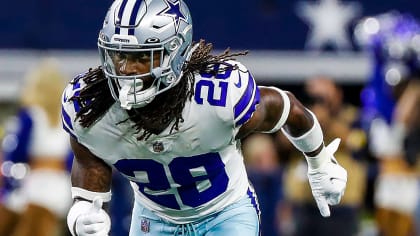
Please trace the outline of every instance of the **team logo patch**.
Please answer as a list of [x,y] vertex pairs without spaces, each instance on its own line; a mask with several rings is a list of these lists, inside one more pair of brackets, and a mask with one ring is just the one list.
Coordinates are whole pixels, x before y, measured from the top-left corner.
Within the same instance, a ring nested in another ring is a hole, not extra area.
[[165,9],[159,13],[158,14],[158,15],[171,17],[173,19],[175,26],[176,31],[178,32],[179,27],[181,23],[181,21],[187,22],[187,17],[181,10],[181,2],[177,0],[173,1],[171,1],[165,0],[165,1],[167,5],[166,9]]
[[147,219],[143,219],[145,218],[141,219],[141,231],[145,233],[151,232],[150,231],[150,221]]
[[154,152],[159,153],[163,151],[164,150],[164,146],[162,142],[157,141],[152,144],[153,150]]

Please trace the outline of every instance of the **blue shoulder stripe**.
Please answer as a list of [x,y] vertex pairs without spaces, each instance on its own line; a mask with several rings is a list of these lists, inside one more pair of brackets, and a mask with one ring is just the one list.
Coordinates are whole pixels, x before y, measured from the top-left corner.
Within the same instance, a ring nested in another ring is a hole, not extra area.
[[[80,90],[79,90],[81,85],[80,84],[79,80],[77,83],[73,84],[73,90],[75,91],[74,96],[76,96],[76,97],[80,95]],[[78,101],[76,100],[73,101],[74,107],[76,112],[79,112],[81,107]]]
[[73,133],[72,132],[72,131],[65,126],[63,122],[63,129],[70,135],[75,139],[78,140],[75,134]]
[[72,126],[71,118],[62,106],[61,112],[62,116],[62,126],[65,131],[70,134],[73,138],[77,139],[73,129],[73,124]]
[[254,95],[255,86],[255,82],[251,74],[248,72],[249,78],[248,76],[248,80],[247,87],[239,101],[235,106],[234,109],[234,116],[235,120],[239,117],[241,113],[245,110]]
[[256,86],[255,81],[251,74],[251,73],[248,72],[249,77],[248,78],[247,88],[245,90],[242,96],[239,101],[234,107],[234,114],[235,124],[236,126],[240,125],[244,123],[249,119],[256,108],[256,106],[259,102],[259,97],[260,99],[258,87]]
[[250,105],[249,108],[246,112],[242,117],[242,118],[238,120],[235,124],[235,126],[238,126],[243,124],[250,119],[252,115],[256,109],[257,104],[259,104],[260,99],[260,95],[258,87],[256,87],[255,91],[255,95],[252,101],[251,107]]
[[72,130],[73,130],[73,126],[72,125],[70,116],[69,116],[63,107],[62,108],[62,118],[64,119],[62,119],[65,125]]

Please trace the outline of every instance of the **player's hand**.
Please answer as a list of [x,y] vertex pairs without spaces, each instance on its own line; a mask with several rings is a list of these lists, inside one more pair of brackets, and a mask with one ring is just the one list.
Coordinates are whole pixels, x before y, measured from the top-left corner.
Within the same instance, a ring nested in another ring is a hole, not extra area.
[[308,166],[308,176],[313,195],[322,216],[325,217],[330,217],[330,212],[329,205],[335,205],[339,203],[344,193],[346,185],[347,179],[347,173],[345,169],[339,165],[333,155],[338,148],[341,139],[336,139],[328,145],[316,158],[321,158],[325,160],[318,168],[314,169]]
[[97,197],[93,201],[91,206],[87,213],[81,215],[77,218],[75,226],[75,231],[78,236],[108,236],[110,229],[111,224],[109,215],[102,209],[103,201],[101,198]]

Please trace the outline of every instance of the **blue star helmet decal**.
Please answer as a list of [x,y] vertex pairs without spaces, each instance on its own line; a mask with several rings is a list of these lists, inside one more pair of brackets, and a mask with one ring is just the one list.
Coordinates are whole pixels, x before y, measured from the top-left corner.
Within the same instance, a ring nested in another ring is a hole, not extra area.
[[182,20],[187,23],[187,19],[185,15],[182,12],[180,8],[181,6],[180,7],[181,4],[179,0],[171,1],[165,0],[166,5],[167,3],[167,8],[160,12],[158,15],[171,17],[174,21],[176,31],[177,33],[181,22],[181,20]]

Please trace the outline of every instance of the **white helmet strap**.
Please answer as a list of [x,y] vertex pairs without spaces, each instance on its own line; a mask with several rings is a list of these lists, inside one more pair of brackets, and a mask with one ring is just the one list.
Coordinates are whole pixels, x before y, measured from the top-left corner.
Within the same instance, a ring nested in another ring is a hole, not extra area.
[[132,87],[128,85],[124,85],[119,92],[119,100],[121,104],[121,107],[125,109],[130,110],[132,108],[132,104],[130,103],[128,98],[128,94],[131,88]]

